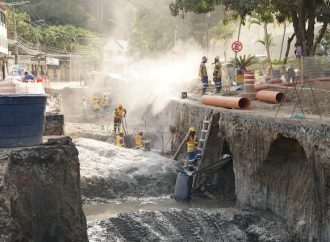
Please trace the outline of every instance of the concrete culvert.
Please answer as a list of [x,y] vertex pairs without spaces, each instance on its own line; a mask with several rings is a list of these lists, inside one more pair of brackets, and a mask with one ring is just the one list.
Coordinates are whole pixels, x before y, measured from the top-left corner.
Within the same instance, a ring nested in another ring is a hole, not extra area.
[[260,102],[261,101],[272,103],[281,103],[285,101],[286,99],[286,95],[284,93],[273,91],[268,91],[262,90],[257,93],[257,98]]
[[201,102],[204,104],[214,106],[227,108],[236,109],[248,109],[251,107],[251,103],[249,99],[248,98],[240,97],[232,97],[220,96],[216,96],[204,95],[202,98]]

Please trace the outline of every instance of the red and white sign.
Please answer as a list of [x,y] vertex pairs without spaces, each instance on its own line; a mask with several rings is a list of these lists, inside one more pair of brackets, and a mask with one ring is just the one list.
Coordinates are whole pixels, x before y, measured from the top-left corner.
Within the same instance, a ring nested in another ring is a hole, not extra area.
[[238,52],[239,52],[243,49],[243,45],[240,41],[236,41],[232,43],[232,47],[231,45],[233,51],[237,53]]

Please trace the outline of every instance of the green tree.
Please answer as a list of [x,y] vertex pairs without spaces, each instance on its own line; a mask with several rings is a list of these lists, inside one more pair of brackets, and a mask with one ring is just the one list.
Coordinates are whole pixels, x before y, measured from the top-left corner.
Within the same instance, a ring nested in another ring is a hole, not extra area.
[[[219,23],[223,10],[219,8],[214,12],[209,15],[188,14],[183,18],[178,17],[174,19],[169,10],[168,6],[171,0],[161,0],[157,1],[151,0],[144,0],[142,4],[134,4],[134,16],[129,38],[130,53],[136,56],[156,55],[171,50],[175,44],[175,40],[188,41],[192,40],[198,43],[201,47],[205,48],[207,45],[207,34],[209,30]],[[143,1],[135,1],[137,3]]]
[[[235,28],[235,24],[233,21],[225,22],[222,19],[219,23],[210,30],[211,36],[211,40],[212,40],[214,45],[215,45],[219,42],[223,41],[226,48],[228,40],[232,38],[234,33]],[[224,50],[224,57],[226,60],[226,50]]]
[[[330,2],[326,0],[290,0],[286,1],[280,0],[256,0],[252,1],[242,0],[197,0],[193,1],[189,0],[176,0],[170,4],[170,10],[174,16],[186,14],[188,12],[203,13],[211,11],[218,5],[222,4],[228,8],[235,11],[244,19],[247,15],[251,15],[255,12],[262,14],[265,8],[271,8],[271,13],[274,14],[280,23],[287,19],[291,19],[294,27],[296,38],[296,44],[303,47],[304,55],[314,55],[316,47],[322,39],[330,22]],[[322,23],[322,26],[317,36],[314,35],[316,22]]]
[[[64,51],[70,52],[82,50],[90,50],[97,49],[99,43],[96,35],[89,31],[88,30],[70,25],[38,26],[33,25],[30,16],[25,12],[20,13],[15,13],[16,18],[18,39],[22,41],[27,44],[33,45],[40,44],[40,48],[46,51],[50,48],[55,48]],[[8,13],[7,16],[8,32],[10,37],[13,37],[13,24],[12,13]]]

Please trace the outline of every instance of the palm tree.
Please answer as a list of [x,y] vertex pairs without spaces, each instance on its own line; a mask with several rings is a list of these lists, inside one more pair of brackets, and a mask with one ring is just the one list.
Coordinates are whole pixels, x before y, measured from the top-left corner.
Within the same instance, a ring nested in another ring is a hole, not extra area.
[[270,47],[274,45],[273,40],[271,34],[268,33],[268,24],[273,22],[275,21],[274,17],[270,14],[268,13],[264,13],[264,15],[262,16],[258,14],[253,15],[253,16],[250,20],[250,24],[256,24],[263,27],[264,33],[263,39],[256,41],[259,43],[263,44],[265,47],[267,54],[267,59],[269,67],[268,75],[269,74],[270,75],[272,71],[272,63],[271,58]]
[[243,55],[245,56],[238,56],[240,57],[236,58],[236,62],[235,59],[232,59],[232,62],[235,62],[237,67],[238,66],[241,69],[246,70],[246,68],[252,65],[257,63],[257,58],[255,56],[247,55],[249,56]]

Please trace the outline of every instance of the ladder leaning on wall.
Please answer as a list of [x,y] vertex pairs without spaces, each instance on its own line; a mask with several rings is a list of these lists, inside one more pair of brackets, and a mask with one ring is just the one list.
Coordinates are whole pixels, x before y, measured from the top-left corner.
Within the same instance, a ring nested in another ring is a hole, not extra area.
[[201,155],[199,161],[197,165],[197,170],[204,158],[206,147],[207,142],[210,134],[213,118],[212,115],[210,119],[206,119],[208,118],[205,116],[203,121],[202,126],[200,133],[200,137],[198,141],[198,144],[197,149]]

